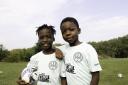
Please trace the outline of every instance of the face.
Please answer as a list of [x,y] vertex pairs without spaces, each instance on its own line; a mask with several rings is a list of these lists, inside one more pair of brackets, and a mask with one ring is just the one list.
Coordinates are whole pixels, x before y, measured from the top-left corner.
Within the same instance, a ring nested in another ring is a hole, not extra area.
[[51,32],[51,31],[47,29],[42,29],[44,30],[40,30],[38,34],[39,40],[39,44],[40,44],[42,49],[44,50],[48,50],[52,48],[52,44],[54,40],[54,36]]
[[62,22],[61,29],[62,35],[65,41],[69,43],[70,44],[72,44],[78,41],[78,34],[80,33],[80,29],[78,28],[77,27],[73,22],[68,21],[63,23]]

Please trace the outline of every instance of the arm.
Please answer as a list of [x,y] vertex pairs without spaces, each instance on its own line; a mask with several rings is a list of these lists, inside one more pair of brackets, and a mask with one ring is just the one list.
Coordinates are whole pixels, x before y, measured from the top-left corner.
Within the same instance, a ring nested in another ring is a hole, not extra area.
[[98,85],[100,76],[100,72],[98,71],[94,72],[91,72],[92,76],[92,79],[90,85]]
[[90,70],[92,77],[90,84],[91,85],[98,85],[99,82],[100,72],[102,70],[98,59],[98,55],[95,49],[91,46],[89,46],[88,52],[89,56],[88,54],[88,59]]
[[20,79],[16,81],[18,85],[32,85],[30,83],[26,83],[25,81],[21,79],[21,75],[19,78]]
[[60,73],[61,85],[67,85],[66,74],[66,69],[65,64],[63,59],[59,62],[61,62],[61,72]]
[[30,84],[31,80],[30,77],[33,72],[36,68],[35,67],[37,66],[37,62],[32,59],[30,59],[29,63],[27,65],[22,71],[20,76],[17,82],[18,84],[19,85],[32,85]]
[[55,48],[55,52],[56,58],[60,59],[61,60],[62,60],[64,55],[63,56],[63,52],[58,48]]
[[61,85],[67,85],[66,77],[61,77]]

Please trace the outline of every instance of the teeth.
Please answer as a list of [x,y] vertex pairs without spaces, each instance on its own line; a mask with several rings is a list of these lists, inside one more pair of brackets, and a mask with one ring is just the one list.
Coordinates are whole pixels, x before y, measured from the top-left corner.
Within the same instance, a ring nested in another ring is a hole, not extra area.
[[44,46],[48,46],[48,44],[44,44]]
[[71,40],[71,38],[67,39],[70,40]]

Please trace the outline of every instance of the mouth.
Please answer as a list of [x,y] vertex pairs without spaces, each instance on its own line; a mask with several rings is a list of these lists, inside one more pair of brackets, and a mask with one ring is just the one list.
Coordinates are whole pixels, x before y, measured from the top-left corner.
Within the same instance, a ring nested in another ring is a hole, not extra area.
[[48,47],[50,45],[47,43],[43,43],[42,46],[44,47]]
[[49,48],[50,47],[49,44],[42,44],[42,49],[45,50]]
[[72,37],[68,37],[67,40],[72,40]]
[[74,39],[70,38],[65,39],[69,42],[74,41],[72,40]]

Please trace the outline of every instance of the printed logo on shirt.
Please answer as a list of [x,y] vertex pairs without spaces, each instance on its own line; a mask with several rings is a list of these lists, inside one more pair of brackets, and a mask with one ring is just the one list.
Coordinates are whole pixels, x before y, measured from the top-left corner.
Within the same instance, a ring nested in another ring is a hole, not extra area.
[[73,65],[70,64],[66,64],[66,71],[70,73],[75,74],[74,71],[75,70]]
[[34,72],[38,70],[38,67],[32,67],[32,72]]
[[100,64],[98,63],[96,64],[94,64],[94,66],[98,66]]
[[41,73],[43,74],[39,74],[38,79],[40,81],[45,82],[49,82],[49,75],[45,75],[45,73]]
[[23,70],[21,75],[25,75],[26,73],[30,73],[30,74],[37,71],[38,69],[38,67],[32,67],[30,68],[26,68]]
[[55,61],[50,61],[49,65],[49,69],[54,70],[57,68],[57,62]]
[[83,57],[81,53],[80,52],[76,52],[73,57],[74,61],[77,62],[81,62],[83,59]]

